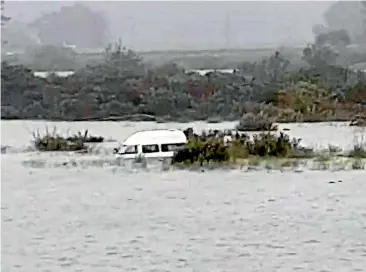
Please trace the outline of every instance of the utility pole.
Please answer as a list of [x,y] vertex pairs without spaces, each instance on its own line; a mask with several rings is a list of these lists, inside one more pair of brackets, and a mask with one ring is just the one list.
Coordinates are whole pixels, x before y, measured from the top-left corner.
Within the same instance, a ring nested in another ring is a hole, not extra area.
[[291,30],[291,26],[287,25],[286,27],[287,37],[287,41],[288,45],[286,46],[292,47],[292,37]]
[[364,27],[364,36],[366,36],[366,1],[361,1],[361,3],[363,6],[362,13],[363,11],[364,17],[363,21]]

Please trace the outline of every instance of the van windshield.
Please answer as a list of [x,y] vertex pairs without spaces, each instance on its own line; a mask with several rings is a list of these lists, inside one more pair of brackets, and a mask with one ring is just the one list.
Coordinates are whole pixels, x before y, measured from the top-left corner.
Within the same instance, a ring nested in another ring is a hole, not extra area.
[[137,146],[138,145],[123,145],[121,148],[121,153],[124,154],[137,154],[138,151]]

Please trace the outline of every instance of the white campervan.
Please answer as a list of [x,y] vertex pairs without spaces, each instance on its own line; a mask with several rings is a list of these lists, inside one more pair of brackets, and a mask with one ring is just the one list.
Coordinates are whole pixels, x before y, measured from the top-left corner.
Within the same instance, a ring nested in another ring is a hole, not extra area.
[[174,151],[183,146],[187,143],[187,138],[183,131],[175,129],[159,129],[161,130],[156,130],[140,131],[135,133],[126,139],[116,154],[117,158],[128,159],[134,159],[142,155],[145,158],[170,158],[174,156]]

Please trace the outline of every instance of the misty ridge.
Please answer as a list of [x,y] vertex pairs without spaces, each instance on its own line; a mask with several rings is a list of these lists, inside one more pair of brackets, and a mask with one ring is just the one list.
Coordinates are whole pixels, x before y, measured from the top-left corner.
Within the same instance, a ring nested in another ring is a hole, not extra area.
[[2,38],[7,40],[8,44],[7,48],[22,50],[25,45],[48,44],[60,44],[64,43],[74,45],[80,49],[97,49],[104,48],[108,43],[121,38],[125,46],[140,51],[177,49],[181,50],[230,48],[247,47],[274,47],[280,45],[303,45],[313,40],[312,26],[319,24],[324,24],[328,27],[336,29],[340,26],[344,27],[350,34],[357,30],[359,17],[354,14],[361,11],[356,2],[347,2],[349,13],[348,18],[343,18],[345,14],[343,6],[337,9],[328,16],[322,16],[332,6],[332,2],[181,2],[105,2],[29,1],[11,1],[5,3],[4,13],[12,19],[2,30]]
[[[366,1],[342,2],[263,2],[147,2],[116,2],[50,1],[44,2],[34,1],[5,2],[3,12],[11,20],[2,24],[2,58],[28,64],[49,59],[50,66],[57,61],[60,67],[75,67],[71,60],[76,58],[75,54],[88,53],[87,59],[99,60],[100,56],[113,42],[120,40],[125,48],[137,51],[176,50],[186,51],[195,50],[210,50],[244,48],[270,48],[274,51],[280,48],[298,48],[297,53],[291,52],[298,60],[305,45],[314,43],[329,50],[338,57],[338,64],[344,62],[348,66],[365,60],[358,56],[366,51]],[[160,58],[165,60],[163,55],[155,56],[154,62]],[[11,57],[15,53],[21,53],[22,57]],[[82,59],[82,66],[89,61]],[[194,64],[192,68],[201,68]],[[168,57],[168,62],[175,58]]]
[[[336,45],[338,54],[345,55],[345,46],[348,52],[364,53],[366,41],[365,2],[360,1],[350,2],[244,2],[116,2],[50,1],[12,1],[5,3],[3,13],[11,19],[2,26],[2,57],[7,60],[15,52],[23,52],[27,60],[20,58],[20,62],[26,64],[37,62],[35,58],[45,58],[49,55],[57,56],[48,62],[58,61],[62,69],[65,55],[72,59],[75,52],[102,52],[112,43],[120,39],[126,48],[138,51],[175,50],[187,51],[194,50],[249,48],[300,48],[296,54],[297,58],[306,44],[317,42],[317,37],[330,33],[344,44],[332,41],[332,46]],[[153,62],[160,58],[164,62],[173,58],[165,56],[153,57]],[[191,68],[200,68],[194,63]],[[96,56],[88,56],[89,60]]]

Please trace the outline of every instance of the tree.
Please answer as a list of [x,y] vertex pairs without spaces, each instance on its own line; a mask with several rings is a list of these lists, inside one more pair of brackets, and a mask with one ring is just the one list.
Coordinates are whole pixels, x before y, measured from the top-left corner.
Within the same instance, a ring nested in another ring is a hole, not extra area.
[[315,39],[315,43],[317,47],[322,47],[328,44],[328,45],[341,46],[343,47],[348,45],[352,42],[346,30],[342,29],[340,30],[332,30],[328,32],[317,35]]
[[112,44],[109,44],[105,50],[105,63],[109,69],[116,69],[120,72],[124,73],[125,75],[138,76],[143,76],[145,73],[145,69],[143,64],[142,59],[137,53],[132,50],[128,49],[122,45],[121,38],[118,41]]
[[349,33],[351,40],[356,41],[360,39],[360,37],[365,38],[365,22],[364,24],[365,17],[365,13],[362,12],[362,7],[365,7],[364,1],[338,1],[333,3],[324,14],[324,19],[328,28],[332,30],[337,30],[344,29]]
[[28,25],[37,31],[40,39],[43,44],[59,45],[66,44],[74,45],[78,48],[103,48],[109,41],[109,28],[105,19],[99,14],[90,10],[89,8],[82,4],[78,3],[71,6],[63,6],[60,11],[52,13],[45,14],[30,24]]

